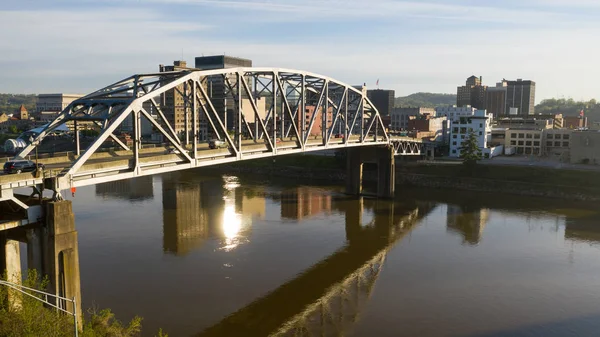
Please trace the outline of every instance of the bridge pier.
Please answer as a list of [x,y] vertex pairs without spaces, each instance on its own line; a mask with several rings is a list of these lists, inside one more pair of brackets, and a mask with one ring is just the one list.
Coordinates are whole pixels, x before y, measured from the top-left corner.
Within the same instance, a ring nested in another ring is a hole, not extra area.
[[[75,298],[77,305],[77,311],[78,325],[82,327],[80,276],[77,233],[75,229],[75,220],[71,201],[67,200],[48,202],[46,206],[46,227],[43,234],[42,247],[44,254],[42,264],[42,268],[43,274],[50,276],[50,292],[66,298]],[[71,312],[73,311],[73,303],[63,303],[65,309]]]
[[395,168],[394,151],[393,147],[359,147],[355,148],[348,148],[347,154],[346,194],[357,195],[362,194],[363,163],[375,163],[377,166],[377,197],[384,198],[393,198],[395,194]]

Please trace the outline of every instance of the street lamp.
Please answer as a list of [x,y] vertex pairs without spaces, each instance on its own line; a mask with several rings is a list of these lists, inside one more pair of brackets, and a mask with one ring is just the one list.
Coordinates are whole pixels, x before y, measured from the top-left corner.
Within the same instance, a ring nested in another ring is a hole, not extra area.
[[[38,164],[38,149],[36,144],[35,149],[35,157],[36,173],[39,169]],[[33,136],[30,136],[29,139],[30,144],[33,144],[34,139]]]

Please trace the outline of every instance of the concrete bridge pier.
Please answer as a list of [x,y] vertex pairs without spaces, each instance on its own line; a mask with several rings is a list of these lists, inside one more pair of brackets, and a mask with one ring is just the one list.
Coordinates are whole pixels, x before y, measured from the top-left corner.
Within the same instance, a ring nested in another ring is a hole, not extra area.
[[[42,267],[43,274],[50,276],[50,292],[66,298],[75,298],[77,305],[77,314],[79,327],[82,322],[80,279],[77,232],[75,229],[75,220],[71,201],[63,200],[62,201],[48,202],[46,206],[46,226],[43,231],[42,236],[42,248],[43,252]],[[73,311],[73,303],[57,303],[57,305],[64,305],[65,309],[71,312]],[[34,261],[36,257],[31,257]]]
[[[3,252],[4,258],[0,260],[0,266],[3,272],[6,272],[6,281],[14,283],[21,283],[22,276],[19,241],[14,240],[6,235],[6,231],[0,235],[0,242]],[[9,289],[7,298],[4,299],[8,301],[8,305],[12,307],[19,307],[21,303],[21,294]]]
[[394,149],[390,146],[384,147],[363,147],[349,148],[347,151],[347,164],[346,187],[346,193],[353,195],[362,195],[363,163],[375,163],[377,166],[377,197],[384,198],[393,198],[395,193],[395,170]]

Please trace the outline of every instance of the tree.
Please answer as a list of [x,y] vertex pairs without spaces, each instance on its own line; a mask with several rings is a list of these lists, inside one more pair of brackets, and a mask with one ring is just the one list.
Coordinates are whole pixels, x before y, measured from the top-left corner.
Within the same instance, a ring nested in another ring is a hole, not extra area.
[[8,130],[9,132],[9,133],[13,134],[17,134],[18,133],[18,129],[16,125],[11,125]]
[[460,157],[463,161],[464,165],[471,168],[476,165],[477,161],[482,159],[482,155],[481,150],[479,147],[477,137],[474,131],[471,129],[466,139],[462,143],[460,149],[459,147],[460,153]]

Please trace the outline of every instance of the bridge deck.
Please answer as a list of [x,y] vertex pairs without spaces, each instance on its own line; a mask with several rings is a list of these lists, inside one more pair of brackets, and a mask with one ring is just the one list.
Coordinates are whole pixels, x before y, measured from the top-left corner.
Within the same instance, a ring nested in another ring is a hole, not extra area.
[[[309,140],[303,149],[296,140],[278,141],[274,151],[269,150],[267,144],[256,143],[252,140],[242,141],[242,151],[238,157],[227,148],[211,149],[204,143],[198,144],[197,158],[192,163],[188,162],[182,154],[168,153],[168,148],[162,147],[140,149],[139,154],[141,171],[133,172],[134,155],[132,151],[97,152],[93,154],[71,179],[70,186],[79,187],[105,182],[130,178],[137,176],[150,175],[197,167],[202,167],[239,161],[290,154],[348,148],[346,147],[385,145],[389,143],[384,139],[366,139],[361,143],[358,136],[351,136],[346,143],[343,138],[333,138],[325,145],[321,137]],[[43,182],[43,177],[51,177],[59,175],[76,161],[76,156],[67,154],[63,156],[39,159],[39,162],[46,165],[43,176],[36,178],[33,173],[7,174],[0,175],[0,189],[11,189],[38,185]],[[409,138],[394,138],[390,141],[420,143],[420,141]],[[421,153],[405,153],[417,155]]]

